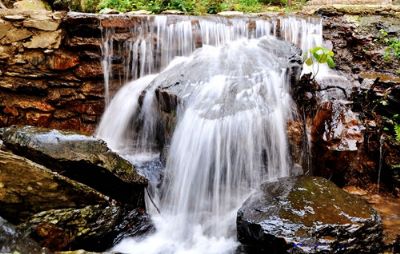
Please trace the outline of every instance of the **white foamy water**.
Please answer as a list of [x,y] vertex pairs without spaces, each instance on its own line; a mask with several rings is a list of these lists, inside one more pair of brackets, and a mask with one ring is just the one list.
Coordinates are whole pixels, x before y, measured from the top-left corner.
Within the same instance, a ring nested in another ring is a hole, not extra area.
[[[293,107],[287,82],[286,71],[290,47],[269,35],[278,34],[303,48],[316,45],[313,36],[319,33],[320,23],[302,21],[298,24],[298,19],[258,20],[249,25],[249,20],[204,19],[194,22],[192,18],[172,23],[164,15],[145,25],[152,25],[146,31],[155,31],[159,40],[149,48],[145,34],[129,44],[130,53],[126,74],[131,78],[144,77],[122,87],[115,96],[106,111],[97,132],[112,148],[137,165],[140,171],[150,179],[150,193],[162,214],[158,214],[148,201],[147,205],[157,229],[155,233],[143,239],[125,239],[112,249],[122,253],[172,253],[233,253],[237,247],[235,221],[237,209],[247,197],[262,182],[290,175],[291,162],[288,153],[286,125],[292,114]],[[157,89],[165,90],[181,99],[176,114],[177,122],[168,151],[165,168],[158,162],[152,163],[158,155],[156,143],[157,124],[161,119],[155,93]],[[170,63],[166,69],[155,75],[144,76],[158,71]],[[178,55],[187,56],[172,61]],[[303,25],[309,27],[298,30]],[[108,73],[105,78],[113,76]]]

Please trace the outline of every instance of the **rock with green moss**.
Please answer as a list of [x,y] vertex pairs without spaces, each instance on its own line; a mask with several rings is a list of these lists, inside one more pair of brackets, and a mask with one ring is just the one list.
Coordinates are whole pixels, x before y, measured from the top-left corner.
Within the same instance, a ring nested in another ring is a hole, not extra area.
[[65,132],[28,126],[22,127],[9,127],[2,130],[2,139],[5,147],[11,150],[16,154],[23,156],[52,170],[77,181],[83,183],[116,200],[130,205],[133,207],[144,207],[144,189],[147,184],[147,180],[136,171],[132,164],[115,153],[108,148],[105,142],[94,137],[82,135],[70,132]]
[[26,223],[19,225],[20,229],[43,246],[55,251],[60,250],[72,250],[83,249],[87,251],[104,251],[112,247],[121,236],[133,237],[142,235],[154,230],[149,217],[142,209],[137,209],[130,211],[122,207],[113,205],[107,206],[96,205],[94,206],[89,206],[79,209],[60,209],[45,211],[32,216]]
[[15,223],[19,223],[34,214],[49,209],[71,207],[81,207],[92,204],[106,204],[110,201],[108,198],[89,187],[69,179],[29,160],[5,151],[0,151],[0,215],[9,221]]
[[295,177],[281,179],[276,182],[265,183],[261,186],[261,190],[251,196],[243,205],[238,212],[237,221],[238,239],[243,244],[243,248],[258,253],[265,253],[268,249],[268,253],[380,253],[382,240],[382,224],[379,215],[365,201],[342,190],[324,178],[314,177]]

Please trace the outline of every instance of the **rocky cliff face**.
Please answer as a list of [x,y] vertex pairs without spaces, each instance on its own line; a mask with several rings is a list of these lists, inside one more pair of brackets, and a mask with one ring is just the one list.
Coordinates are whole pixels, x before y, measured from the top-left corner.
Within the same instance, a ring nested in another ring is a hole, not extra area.
[[103,76],[100,61],[101,52],[100,48],[101,42],[99,23],[93,25],[96,31],[81,28],[79,24],[84,22],[69,20],[67,13],[38,11],[26,12],[17,12],[13,10],[1,10],[0,16],[0,126],[8,126],[14,124],[29,124],[60,129],[72,129],[87,133],[91,133],[94,129],[104,108],[103,97]]

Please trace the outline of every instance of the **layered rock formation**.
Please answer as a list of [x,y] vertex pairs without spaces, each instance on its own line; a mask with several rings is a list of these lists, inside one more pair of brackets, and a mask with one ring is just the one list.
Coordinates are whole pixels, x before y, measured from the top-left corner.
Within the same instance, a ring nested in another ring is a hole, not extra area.
[[[8,126],[14,124],[31,124],[44,127],[50,127],[60,129],[72,129],[87,133],[92,133],[104,108],[103,97],[103,77],[100,62],[100,33],[96,34],[95,45],[75,37],[63,23],[66,13],[57,12],[0,10],[0,19],[0,126]],[[88,30],[82,33],[92,36]]]
[[[12,223],[18,224],[22,234],[26,235],[40,243],[40,245],[54,251],[60,250],[84,248],[88,250],[105,251],[126,236],[133,236],[142,235],[154,229],[145,211],[144,196],[144,189],[147,185],[147,180],[136,172],[135,168],[127,161],[109,150],[105,142],[91,137],[69,132],[63,132],[27,126],[22,128],[12,127],[0,129],[1,148],[0,146],[0,216]],[[20,242],[18,233],[14,233],[9,236],[0,236],[0,243],[4,240],[5,251],[21,250],[26,247]]]

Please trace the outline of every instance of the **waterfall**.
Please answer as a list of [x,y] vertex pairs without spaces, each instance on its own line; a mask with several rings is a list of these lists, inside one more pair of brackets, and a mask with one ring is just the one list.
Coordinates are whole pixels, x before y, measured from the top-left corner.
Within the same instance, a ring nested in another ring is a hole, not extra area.
[[[235,219],[237,209],[250,193],[264,181],[289,176],[291,167],[286,130],[288,121],[292,118],[294,108],[289,91],[288,78],[288,60],[295,53],[293,47],[275,36],[286,39],[305,49],[314,43],[303,38],[313,39],[320,30],[320,20],[309,22],[301,19],[280,17],[272,19],[238,19],[185,17],[172,23],[167,16],[158,16],[143,22],[135,34],[135,40],[125,42],[122,47],[129,52],[124,57],[124,80],[135,79],[123,86],[113,98],[104,115],[97,131],[97,136],[105,140],[111,148],[132,161],[140,171],[150,179],[150,192],[162,214],[152,213],[157,232],[143,239],[125,239],[115,247],[114,251],[125,253],[234,253],[238,245],[235,236]],[[155,93],[162,92],[173,98],[178,98],[177,108],[169,115],[176,118],[176,123],[167,153],[165,168],[157,160],[157,126],[164,116],[160,109],[160,100]],[[104,61],[113,60],[111,56],[104,56]],[[110,44],[113,39],[109,37],[104,42]],[[111,69],[112,61],[104,65]],[[112,45],[102,47],[109,51]],[[109,36],[113,33],[104,33]],[[111,74],[104,75],[109,78]]]
[[[131,80],[135,80],[146,75],[157,73],[168,65],[174,59],[178,56],[188,56],[195,50],[205,45],[219,46],[241,38],[258,38],[268,35],[273,35],[295,44],[305,52],[316,45],[322,45],[322,24],[320,19],[312,18],[284,17],[277,16],[273,17],[256,18],[252,17],[228,18],[214,16],[206,17],[184,16],[168,16],[159,15],[155,16],[144,16],[138,24],[128,29],[131,37],[125,38],[126,34],[122,36],[113,28],[102,28],[102,35],[102,64],[104,76],[105,92],[105,98],[107,105],[110,100],[110,87],[119,87]],[[122,69],[119,74],[120,78],[115,78],[116,74],[112,72],[114,64],[122,60]]]

